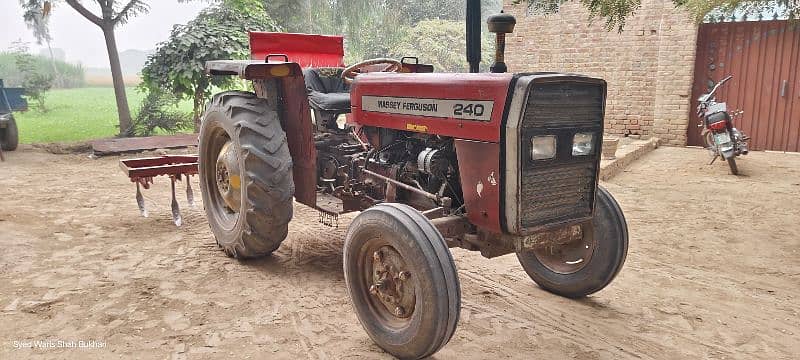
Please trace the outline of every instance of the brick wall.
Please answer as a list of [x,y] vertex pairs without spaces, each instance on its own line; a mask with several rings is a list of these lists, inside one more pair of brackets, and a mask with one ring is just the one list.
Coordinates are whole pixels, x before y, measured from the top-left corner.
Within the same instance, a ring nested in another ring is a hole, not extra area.
[[606,133],[622,136],[644,137],[657,136],[669,144],[685,145],[690,109],[690,100],[696,47],[697,27],[682,10],[675,9],[671,0],[642,0],[641,8],[627,22],[623,33],[605,31],[602,19],[589,24],[587,11],[577,2],[570,2],[562,6],[558,14],[546,16],[528,14],[526,5],[513,5],[511,0],[505,0],[505,11],[517,17],[517,27],[508,39],[506,59],[511,72],[540,71],[552,71],[571,72],[604,78],[608,83]]

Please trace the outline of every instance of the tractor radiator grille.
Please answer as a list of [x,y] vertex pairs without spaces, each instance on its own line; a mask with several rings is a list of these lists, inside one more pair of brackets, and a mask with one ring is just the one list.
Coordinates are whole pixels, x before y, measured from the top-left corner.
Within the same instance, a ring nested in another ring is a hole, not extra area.
[[[520,183],[520,225],[525,228],[579,219],[591,216],[593,207],[602,134],[604,106],[604,91],[602,85],[576,82],[556,82],[554,83],[534,84],[529,96],[521,125],[520,147],[522,155],[520,161],[521,178]],[[555,135],[557,139],[557,155],[555,159],[546,161],[532,161],[528,155],[532,137],[541,135]],[[578,132],[594,133],[596,146],[594,154],[580,157],[572,156],[572,144],[574,135]]]
[[595,167],[582,163],[541,169],[533,169],[525,171],[521,183],[521,218],[521,226],[530,227],[575,219],[590,216],[593,202],[595,181]]

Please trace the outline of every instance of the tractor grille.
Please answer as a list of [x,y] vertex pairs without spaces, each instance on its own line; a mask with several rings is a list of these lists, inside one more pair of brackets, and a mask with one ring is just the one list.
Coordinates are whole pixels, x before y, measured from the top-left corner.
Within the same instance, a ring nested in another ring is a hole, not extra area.
[[595,166],[587,166],[587,164],[573,164],[542,169],[537,169],[525,171],[521,183],[521,226],[526,227],[531,227],[590,216],[592,208],[595,180]]
[[566,83],[548,83],[546,84],[535,84],[528,99],[527,105],[522,124],[523,129],[548,129],[568,127],[586,127],[601,126],[603,117],[603,88],[596,84]]
[[[556,82],[552,83],[534,84],[529,96],[521,125],[520,147],[521,151],[520,212],[520,225],[525,228],[584,218],[592,214],[602,134],[604,105],[604,91],[602,85],[576,82]],[[557,139],[557,154],[555,159],[544,161],[532,161],[529,152],[532,137],[541,135],[555,135]],[[593,133],[595,137],[595,151],[591,156],[572,156],[573,136],[578,133]]]

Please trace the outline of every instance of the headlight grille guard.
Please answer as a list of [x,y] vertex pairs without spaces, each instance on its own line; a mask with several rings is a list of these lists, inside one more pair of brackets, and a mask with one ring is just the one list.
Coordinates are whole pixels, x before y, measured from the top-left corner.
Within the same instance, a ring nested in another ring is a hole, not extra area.
[[[510,234],[526,235],[538,232],[548,228],[587,221],[593,213],[594,202],[592,197],[588,214],[562,217],[555,216],[542,223],[534,223],[529,220],[527,225],[523,223],[522,207],[528,199],[522,199],[522,177],[526,163],[524,154],[530,152],[528,148],[521,149],[532,129],[524,129],[523,122],[528,110],[528,101],[534,85],[553,84],[578,84],[599,86],[602,93],[602,106],[599,123],[591,124],[578,122],[562,124],[551,129],[553,133],[561,133],[560,143],[569,135],[568,144],[559,145],[559,156],[551,161],[553,166],[543,169],[544,173],[537,173],[536,177],[543,176],[552,183],[535,183],[544,187],[555,186],[567,180],[570,172],[558,171],[562,166],[573,167],[581,159],[567,159],[561,146],[568,147],[571,156],[572,136],[577,132],[591,132],[596,134],[594,153],[597,155],[591,159],[596,165],[581,169],[583,176],[591,176],[591,184],[585,184],[591,187],[591,193],[585,196],[594,196],[599,175],[599,155],[601,150],[606,96],[606,84],[604,80],[573,74],[549,73],[517,74],[512,82],[503,125],[503,146],[502,163],[504,175],[502,205],[502,213],[503,228]],[[546,198],[539,197],[537,202],[547,201],[550,194],[540,194]],[[537,135],[548,135],[546,127],[544,132],[536,132]]]

